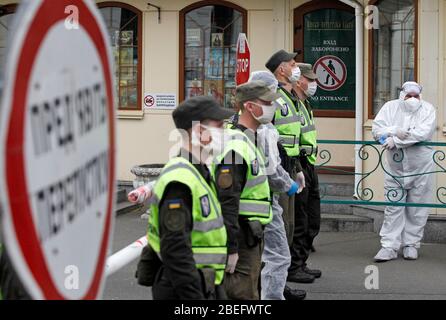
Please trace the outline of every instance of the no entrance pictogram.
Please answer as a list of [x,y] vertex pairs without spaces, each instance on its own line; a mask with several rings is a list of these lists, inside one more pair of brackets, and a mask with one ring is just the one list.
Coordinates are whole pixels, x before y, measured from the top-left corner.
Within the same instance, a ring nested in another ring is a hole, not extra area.
[[317,61],[314,66],[314,71],[318,77],[317,82],[320,88],[327,91],[334,91],[340,88],[345,84],[347,77],[347,69],[345,64],[342,60],[335,56],[324,56]]

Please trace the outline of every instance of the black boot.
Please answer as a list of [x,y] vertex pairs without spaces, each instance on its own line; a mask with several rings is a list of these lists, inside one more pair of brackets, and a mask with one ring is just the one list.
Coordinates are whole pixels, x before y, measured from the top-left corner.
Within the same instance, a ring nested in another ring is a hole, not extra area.
[[316,278],[320,278],[322,274],[321,270],[313,269],[309,269],[309,268],[305,266],[303,270],[308,274],[309,274],[315,277]]
[[293,289],[289,288],[291,287],[285,286],[284,292],[284,296],[286,300],[304,300],[306,297],[306,292],[303,290]]
[[291,282],[300,283],[313,283],[315,279],[315,277],[305,272],[303,268],[300,268],[295,271],[289,272],[288,271],[288,276],[287,281]]

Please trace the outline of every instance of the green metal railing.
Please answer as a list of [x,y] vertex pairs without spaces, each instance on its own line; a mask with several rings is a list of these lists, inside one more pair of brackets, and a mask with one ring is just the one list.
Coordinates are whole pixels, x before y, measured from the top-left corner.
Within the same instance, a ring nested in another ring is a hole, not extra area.
[[[369,206],[394,206],[417,207],[442,208],[446,208],[446,187],[442,186],[437,188],[436,193],[436,197],[437,203],[408,203],[402,201],[405,197],[406,191],[403,186],[402,179],[426,175],[446,174],[446,163],[442,163],[446,158],[446,152],[439,148],[446,147],[446,143],[432,142],[425,142],[417,144],[417,146],[428,146],[433,148],[433,152],[432,159],[433,163],[431,171],[401,176],[393,175],[385,164],[385,153],[387,152],[377,141],[358,141],[336,140],[318,140],[319,148],[319,152],[318,156],[319,162],[315,167],[337,174],[356,176],[361,176],[360,180],[355,186],[355,194],[358,199],[346,200],[337,200],[325,199],[324,194],[324,185],[321,183],[321,203],[330,204],[364,205]],[[350,172],[345,170],[329,167],[332,160],[332,154],[325,145],[332,146],[347,145],[358,146],[358,156],[363,161],[371,160],[371,152],[375,153],[378,159],[377,163],[372,165],[372,169],[362,172]],[[371,187],[361,188],[363,182],[372,175],[378,172],[380,168],[386,175],[394,180],[396,187],[394,188],[385,190],[385,201],[374,201],[375,193]],[[392,160],[396,162],[402,162],[405,157],[404,149],[400,149],[393,155]],[[320,148],[322,144],[325,148]]]

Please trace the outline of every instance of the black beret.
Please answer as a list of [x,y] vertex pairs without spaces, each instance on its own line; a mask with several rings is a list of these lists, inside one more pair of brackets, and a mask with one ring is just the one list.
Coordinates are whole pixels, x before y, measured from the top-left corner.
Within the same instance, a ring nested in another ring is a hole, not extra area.
[[209,96],[197,96],[184,101],[173,111],[172,115],[176,128],[186,130],[192,127],[193,122],[198,122],[206,120],[212,120],[221,121],[230,118],[234,113],[234,111],[228,109],[224,109],[215,99]]
[[273,73],[275,72],[279,65],[283,62],[287,62],[293,60],[297,55],[297,53],[289,53],[284,50],[280,50],[271,56],[271,58],[267,61],[265,65],[267,69],[268,69]]

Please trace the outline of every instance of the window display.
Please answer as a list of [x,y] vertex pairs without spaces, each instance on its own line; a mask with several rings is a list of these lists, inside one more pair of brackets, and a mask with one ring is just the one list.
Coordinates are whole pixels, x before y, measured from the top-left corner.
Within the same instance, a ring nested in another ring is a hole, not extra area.
[[242,12],[230,7],[218,5],[201,7],[191,10],[185,14],[184,69],[184,99],[199,95],[207,95],[212,96],[224,106],[232,109],[235,99],[236,44],[239,33],[243,32],[244,17]]

